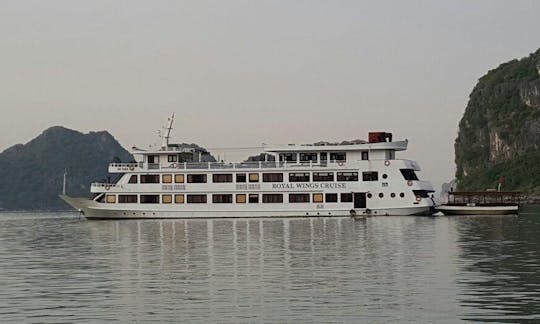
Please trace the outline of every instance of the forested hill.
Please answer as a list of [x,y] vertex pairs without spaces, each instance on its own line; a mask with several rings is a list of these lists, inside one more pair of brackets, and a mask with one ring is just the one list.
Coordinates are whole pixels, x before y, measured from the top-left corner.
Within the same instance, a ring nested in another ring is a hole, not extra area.
[[9,210],[47,210],[70,209],[57,196],[62,191],[63,174],[65,169],[68,173],[67,190],[69,195],[78,196],[89,196],[89,183],[107,180],[108,173],[108,164],[112,161],[130,162],[133,158],[107,131],[84,133],[57,126],[46,130],[40,135],[26,144],[20,144],[10,147],[0,154],[0,209]]
[[504,177],[503,190],[519,190],[536,194],[540,193],[540,49],[526,57],[505,63],[490,71],[480,79],[470,95],[469,101],[459,126],[459,132],[455,144],[455,158],[457,169],[456,175],[459,190],[483,190],[496,187],[498,178]]

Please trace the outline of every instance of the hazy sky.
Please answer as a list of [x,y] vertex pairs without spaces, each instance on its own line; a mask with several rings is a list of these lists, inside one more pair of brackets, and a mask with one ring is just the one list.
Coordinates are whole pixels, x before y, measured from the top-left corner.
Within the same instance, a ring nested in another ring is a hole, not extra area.
[[[409,151],[397,156],[416,159],[424,169],[422,176],[438,186],[454,176],[454,143],[458,125],[470,92],[479,77],[502,62],[527,55],[540,47],[540,1],[348,1],[326,0],[285,1],[230,0],[208,1],[112,1],[50,1],[1,0],[0,8],[0,151],[16,143],[25,143],[50,126],[61,125],[82,131],[109,130],[126,148],[157,143],[156,131],[173,111],[177,116],[173,138],[178,142],[195,142],[205,147],[258,146],[262,143],[291,143],[366,138],[369,130],[389,130],[399,139],[409,138]],[[241,156],[228,152],[226,159]]]

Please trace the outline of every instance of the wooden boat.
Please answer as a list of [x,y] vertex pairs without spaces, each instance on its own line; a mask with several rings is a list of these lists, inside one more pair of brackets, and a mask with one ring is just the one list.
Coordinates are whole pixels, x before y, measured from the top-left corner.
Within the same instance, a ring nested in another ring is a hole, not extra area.
[[448,203],[436,207],[436,210],[441,212],[446,215],[493,215],[514,214],[518,214],[519,210],[519,205],[521,194],[520,192],[508,192],[487,191],[483,192],[448,192]]

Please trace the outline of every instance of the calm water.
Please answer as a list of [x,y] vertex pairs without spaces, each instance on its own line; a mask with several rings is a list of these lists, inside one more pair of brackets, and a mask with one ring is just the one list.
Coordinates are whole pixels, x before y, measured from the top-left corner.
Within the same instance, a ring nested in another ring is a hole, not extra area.
[[118,320],[124,322],[137,321],[214,322],[422,322],[453,323],[461,321],[518,322],[540,322],[540,209],[536,208],[520,216],[458,217],[374,217],[363,220],[353,220],[349,218],[222,220],[162,220],[88,221],[71,214],[0,214],[0,322],[88,322]]

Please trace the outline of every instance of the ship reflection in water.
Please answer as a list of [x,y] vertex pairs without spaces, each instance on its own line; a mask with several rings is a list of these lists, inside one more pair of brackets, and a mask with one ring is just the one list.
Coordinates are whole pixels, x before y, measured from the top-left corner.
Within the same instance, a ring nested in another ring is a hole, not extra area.
[[145,321],[149,320],[187,322],[385,322],[392,321],[453,323],[457,320],[508,321],[540,319],[540,278],[539,274],[540,214],[535,212],[526,216],[458,217],[375,217],[357,220],[346,218],[164,220],[89,221],[51,215],[20,215],[0,214],[0,318],[6,321]]

